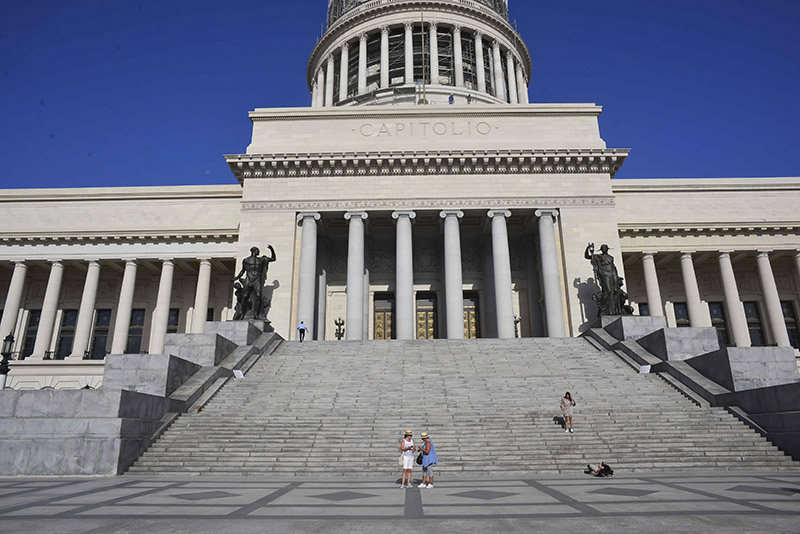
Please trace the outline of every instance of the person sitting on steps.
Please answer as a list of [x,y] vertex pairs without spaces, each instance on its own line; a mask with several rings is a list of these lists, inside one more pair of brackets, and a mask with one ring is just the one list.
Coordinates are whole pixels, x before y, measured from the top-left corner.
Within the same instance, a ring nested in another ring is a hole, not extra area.
[[584,473],[592,475],[596,477],[613,477],[614,473],[613,469],[609,465],[604,462],[600,462],[598,465],[594,466],[587,464],[587,468]]

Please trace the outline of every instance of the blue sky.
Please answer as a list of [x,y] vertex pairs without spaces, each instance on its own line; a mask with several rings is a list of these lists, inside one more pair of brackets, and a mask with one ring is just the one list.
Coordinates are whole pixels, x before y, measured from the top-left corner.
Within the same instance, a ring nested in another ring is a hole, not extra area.
[[[250,126],[246,111],[259,107],[306,106],[310,100],[305,78],[306,62],[325,21],[326,0],[0,0],[0,188],[234,183],[222,154],[242,153],[249,142]],[[619,178],[675,177],[799,176],[800,164],[800,0],[510,0],[511,15],[531,51],[534,64],[532,102],[594,102],[604,107],[600,132],[610,147],[633,149]]]

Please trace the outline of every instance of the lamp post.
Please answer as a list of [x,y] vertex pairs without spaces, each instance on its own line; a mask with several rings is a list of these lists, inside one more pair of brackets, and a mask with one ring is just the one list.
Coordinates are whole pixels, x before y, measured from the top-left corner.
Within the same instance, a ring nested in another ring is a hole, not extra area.
[[2,355],[2,359],[0,361],[0,391],[4,390],[6,386],[8,374],[10,369],[8,362],[12,354],[14,339],[13,335],[9,333],[3,341],[2,345],[2,349],[0,349],[0,355]]

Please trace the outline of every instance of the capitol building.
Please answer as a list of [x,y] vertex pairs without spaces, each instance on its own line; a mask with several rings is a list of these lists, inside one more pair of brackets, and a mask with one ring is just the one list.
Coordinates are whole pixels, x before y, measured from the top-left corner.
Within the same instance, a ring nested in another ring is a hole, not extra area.
[[313,340],[408,340],[579,336],[597,319],[595,274],[584,253],[588,243],[608,245],[636,315],[663,316],[671,327],[715,327],[722,343],[732,346],[800,347],[800,178],[615,179],[636,146],[608,147],[600,134],[601,106],[593,103],[540,104],[529,101],[529,85],[535,73],[528,48],[508,19],[508,0],[329,0],[327,30],[310,53],[307,108],[256,108],[249,112],[253,140],[237,154],[224,155],[235,180],[230,185],[0,190],[0,340],[14,336],[8,389],[96,389],[103,384],[104,359],[110,354],[163,354],[168,333],[204,333],[207,322],[232,320],[235,302],[232,281],[252,247],[275,250],[263,294],[270,300],[269,319],[276,333],[288,340],[297,338],[296,325],[303,320]]

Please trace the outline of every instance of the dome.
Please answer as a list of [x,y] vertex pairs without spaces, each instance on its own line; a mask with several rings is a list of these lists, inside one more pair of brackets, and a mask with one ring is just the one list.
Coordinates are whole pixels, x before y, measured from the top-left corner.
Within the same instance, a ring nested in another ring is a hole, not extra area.
[[[346,13],[350,10],[362,4],[369,2],[373,2],[376,0],[328,0],[328,25],[330,26]],[[508,17],[508,0],[473,0],[476,2],[486,5],[507,19]],[[384,2],[393,0],[383,0]]]

